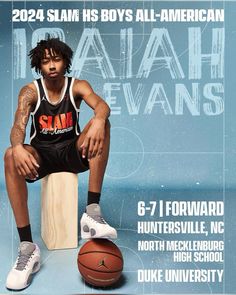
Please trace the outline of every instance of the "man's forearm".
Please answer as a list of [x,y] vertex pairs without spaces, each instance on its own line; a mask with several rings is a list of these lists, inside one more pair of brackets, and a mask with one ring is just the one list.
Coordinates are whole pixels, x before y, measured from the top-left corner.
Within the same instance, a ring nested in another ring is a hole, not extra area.
[[101,101],[103,102],[99,102],[94,111],[95,115],[95,117],[99,119],[103,119],[105,121],[109,118],[110,114],[110,109],[108,105],[105,102]]
[[17,126],[13,126],[12,131],[11,129],[10,140],[12,147],[14,147],[18,145],[23,145],[25,138],[25,131],[20,128]]

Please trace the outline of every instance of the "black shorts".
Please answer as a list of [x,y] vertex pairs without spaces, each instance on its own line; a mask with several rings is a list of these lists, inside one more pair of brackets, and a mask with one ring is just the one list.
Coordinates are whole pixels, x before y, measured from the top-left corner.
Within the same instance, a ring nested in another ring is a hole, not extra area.
[[38,170],[38,176],[35,180],[27,179],[25,180],[30,183],[34,182],[44,177],[49,174],[57,172],[67,172],[78,173],[86,171],[89,169],[89,163],[87,159],[82,157],[76,146],[78,137],[72,140],[68,140],[62,143],[54,144],[50,146],[37,146],[32,145],[36,150],[41,158],[41,162],[40,166]]

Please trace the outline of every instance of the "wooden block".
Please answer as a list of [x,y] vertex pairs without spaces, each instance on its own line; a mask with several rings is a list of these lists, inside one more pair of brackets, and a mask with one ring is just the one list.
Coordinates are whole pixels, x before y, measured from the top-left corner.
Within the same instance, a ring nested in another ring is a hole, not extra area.
[[77,174],[66,172],[61,172],[57,173],[53,173],[43,178],[41,184],[41,236],[49,250],[57,249],[76,248],[78,245],[78,178]]

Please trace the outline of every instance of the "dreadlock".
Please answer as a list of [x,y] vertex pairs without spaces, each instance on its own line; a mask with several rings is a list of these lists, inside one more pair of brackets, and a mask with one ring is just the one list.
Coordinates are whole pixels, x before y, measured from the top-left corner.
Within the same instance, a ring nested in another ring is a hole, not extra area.
[[32,49],[29,53],[29,56],[31,60],[31,68],[35,68],[35,69],[37,73],[41,73],[41,61],[45,56],[45,49],[49,50],[49,54],[51,54],[51,50],[53,54],[60,54],[64,60],[66,65],[65,72],[69,73],[70,72],[71,60],[73,55],[73,51],[72,50],[68,45],[63,42],[58,39],[60,38],[50,38],[50,35],[46,40],[42,40],[38,42],[36,47]]

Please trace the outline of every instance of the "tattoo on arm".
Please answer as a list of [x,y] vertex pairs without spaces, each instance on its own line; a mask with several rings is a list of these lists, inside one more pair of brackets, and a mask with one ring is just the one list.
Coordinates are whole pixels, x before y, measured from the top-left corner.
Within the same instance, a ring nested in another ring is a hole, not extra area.
[[24,86],[21,90],[19,94],[18,105],[18,107],[16,111],[15,116],[14,124],[12,128],[10,138],[12,146],[15,146],[19,144],[23,144],[24,143],[25,135],[26,128],[30,114],[30,113],[35,102],[35,91],[31,88],[28,86]]

